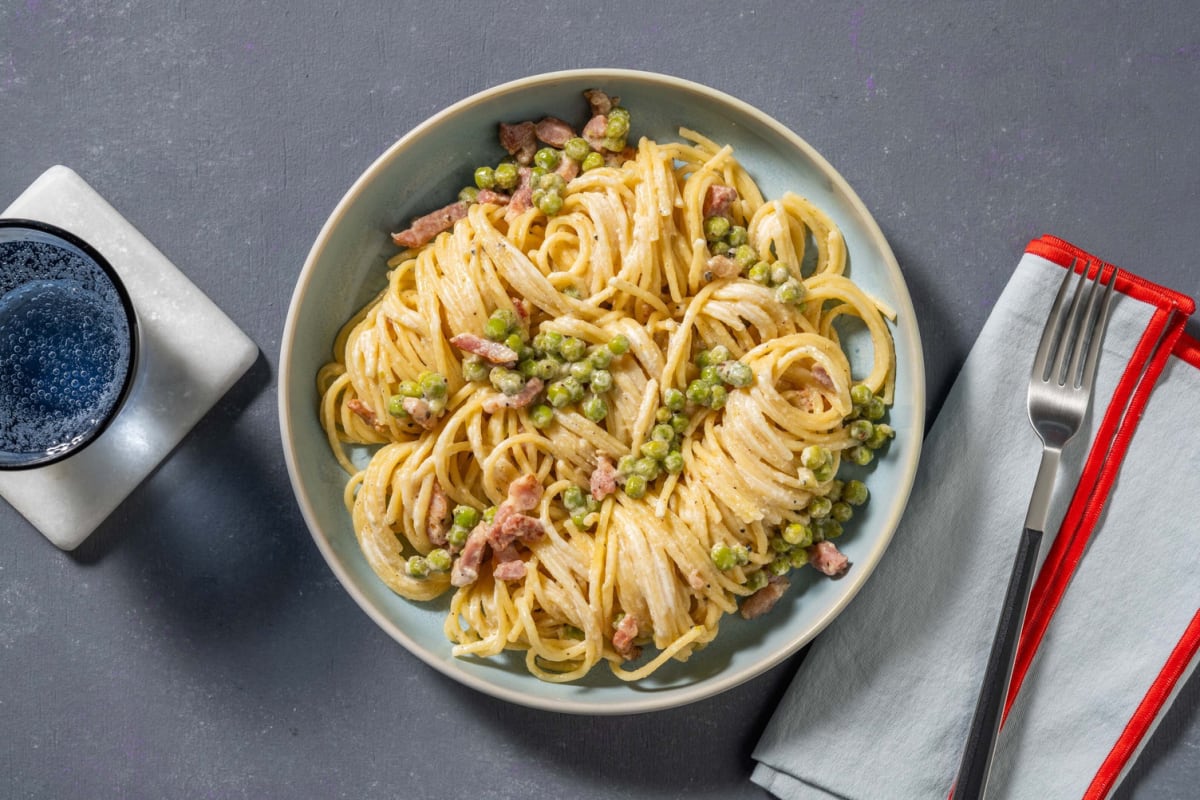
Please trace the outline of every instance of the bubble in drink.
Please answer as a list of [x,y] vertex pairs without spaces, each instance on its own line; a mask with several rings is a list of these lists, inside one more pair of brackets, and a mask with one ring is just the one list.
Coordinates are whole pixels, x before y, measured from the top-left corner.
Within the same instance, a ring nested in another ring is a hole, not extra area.
[[32,460],[60,453],[89,438],[105,424],[123,398],[132,358],[132,333],[122,297],[102,268],[85,254],[46,240],[16,240],[8,229],[0,228],[0,451],[19,463],[26,455]]

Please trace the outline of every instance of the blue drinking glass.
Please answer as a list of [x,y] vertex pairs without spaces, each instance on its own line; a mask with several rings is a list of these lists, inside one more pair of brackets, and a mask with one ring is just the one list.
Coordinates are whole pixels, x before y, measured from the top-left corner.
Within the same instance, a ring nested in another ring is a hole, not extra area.
[[116,417],[130,391],[138,359],[138,332],[135,310],[119,277],[101,253],[71,233],[39,221],[0,218],[0,470],[29,469],[65,459],[93,442]]

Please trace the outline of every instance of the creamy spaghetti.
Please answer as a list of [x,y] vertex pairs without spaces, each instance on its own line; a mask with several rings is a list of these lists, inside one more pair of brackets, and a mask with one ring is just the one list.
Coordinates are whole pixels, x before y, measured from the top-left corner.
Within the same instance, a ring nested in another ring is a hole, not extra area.
[[[320,416],[334,454],[350,476],[344,495],[363,554],[382,581],[403,597],[422,602],[453,591],[444,630],[457,656],[486,657],[522,649],[529,672],[547,681],[576,681],[602,661],[622,680],[642,679],[671,659],[685,660],[715,637],[725,614],[760,615],[782,595],[790,570],[813,567],[835,576],[850,566],[832,542],[867,494],[862,482],[837,478],[843,463],[866,464],[894,433],[881,419],[891,401],[895,364],[886,308],[847,278],[844,238],[824,212],[794,193],[768,201],[730,150],[684,128],[678,143],[600,141],[585,129],[569,143],[526,151],[475,176],[481,189],[440,212],[434,236],[396,234],[404,249],[390,261],[387,287],[341,330],[331,360],[319,373]],[[838,340],[838,321],[859,319],[873,346],[873,361],[855,376]],[[364,468],[354,464],[349,448],[365,446],[372,452]],[[622,112],[593,105],[589,125]]]

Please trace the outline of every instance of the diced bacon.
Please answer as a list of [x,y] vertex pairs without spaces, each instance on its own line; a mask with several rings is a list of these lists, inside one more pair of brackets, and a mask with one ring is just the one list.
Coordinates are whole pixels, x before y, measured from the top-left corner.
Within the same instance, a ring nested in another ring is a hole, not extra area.
[[511,504],[514,510],[521,512],[531,511],[537,508],[541,501],[543,492],[541,482],[535,474],[529,473],[515,480],[508,486],[506,502]]
[[423,428],[427,430],[432,429],[436,421],[436,419],[427,401],[421,398],[405,397],[402,402],[404,409],[414,421]]
[[565,181],[569,182],[579,175],[580,168],[580,164],[569,157],[563,156],[558,167],[556,168],[555,173],[562,177]]
[[703,214],[705,218],[712,216],[728,216],[730,207],[739,196],[735,188],[721,184],[712,184],[708,188],[703,205]]
[[462,551],[454,562],[451,572],[451,584],[457,587],[465,586],[475,582],[478,578],[480,568],[488,553],[488,532],[491,526],[486,523],[479,523],[468,536]]
[[617,471],[613,463],[606,455],[600,454],[597,458],[597,465],[590,477],[590,493],[595,500],[600,501],[606,497],[615,493],[617,489]]
[[513,297],[510,299],[513,305],[515,311],[523,328],[527,329],[530,317],[530,311],[529,304],[525,299]]
[[536,126],[530,120],[515,124],[499,123],[499,139],[502,146],[521,164],[526,165],[530,163],[537,149],[536,134]]
[[599,89],[590,89],[583,92],[585,98],[593,115],[607,115],[619,102],[619,98],[609,96],[603,91]]
[[436,235],[451,228],[456,221],[465,217],[467,213],[468,203],[458,201],[423,216],[414,219],[410,227],[402,232],[392,234],[393,241],[398,245],[409,247],[418,247],[433,239]]
[[640,631],[636,617],[627,613],[618,624],[612,640],[614,648],[618,654],[627,660],[636,659],[642,650],[633,643]]
[[447,529],[446,522],[450,512],[448,497],[436,479],[434,479],[432,494],[428,514],[428,537],[431,543],[438,547],[443,547],[447,543],[446,534]]
[[353,398],[347,401],[346,406],[350,411],[358,416],[369,425],[377,430],[384,428],[379,422],[375,413],[360,398]]
[[624,149],[618,152],[608,151],[604,151],[604,157],[606,166],[618,167],[628,161],[636,159],[636,148],[627,145]]
[[594,150],[602,150],[606,139],[607,121],[606,113],[595,114],[586,124],[581,134],[582,136]]
[[501,343],[489,340],[474,334],[463,333],[456,335],[450,339],[451,344],[459,349],[476,355],[493,364],[508,366],[514,366],[518,359],[518,353]]
[[708,583],[699,569],[697,569],[690,572],[687,576],[687,580],[690,587],[696,590],[701,590],[707,587]]
[[522,408],[530,405],[542,390],[544,383],[540,378],[530,377],[523,388],[518,394],[510,396],[502,394],[491,395],[483,401],[482,408],[485,413],[493,414],[503,408]]
[[850,565],[848,558],[840,552],[834,543],[830,541],[823,541],[814,545],[810,551],[809,558],[811,565],[829,577],[835,577],[845,572]]
[[728,278],[735,277],[740,274],[741,269],[735,261],[727,256],[723,255],[715,255],[710,258],[707,263],[706,277],[709,279],[716,278]]
[[772,576],[766,585],[748,597],[741,603],[740,612],[744,619],[752,619],[763,615],[771,611],[790,585],[787,579],[781,576]]
[[814,379],[820,385],[827,390],[832,391],[836,389],[836,385],[827,371],[819,363],[812,367],[811,373]]
[[526,574],[526,564],[521,558],[515,546],[510,545],[503,549],[495,552],[494,556],[495,564],[493,568],[493,575],[495,579],[503,581],[515,581],[523,579]]
[[528,545],[544,536],[544,529],[539,519],[518,512],[512,511],[504,516],[500,522],[493,522],[488,533],[488,540],[495,551],[502,550],[517,542]]
[[545,117],[536,124],[535,128],[536,138],[546,144],[561,149],[570,139],[575,137],[574,131],[570,125],[563,120],[553,117]]
[[478,203],[484,204],[507,205],[511,199],[509,195],[489,189],[483,189],[479,191],[476,199]]
[[532,207],[532,169],[526,166],[518,168],[518,185],[513,193],[505,213],[505,219],[509,222]]

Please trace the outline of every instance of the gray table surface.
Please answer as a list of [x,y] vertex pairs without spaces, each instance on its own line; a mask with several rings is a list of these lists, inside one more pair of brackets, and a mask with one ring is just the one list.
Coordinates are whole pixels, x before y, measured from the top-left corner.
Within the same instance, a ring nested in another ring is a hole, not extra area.
[[[292,287],[321,223],[359,172],[406,130],[453,101],[508,79],[568,67],[617,66],[675,74],[723,90],[765,110],[808,140],[848,178],[882,225],[907,276],[924,336],[931,419],[1028,239],[1051,231],[1161,283],[1199,297],[1200,125],[1200,9],[1190,0],[1145,3],[941,2],[609,3],[200,2],[5,0],[0,5],[0,208],[55,162],[73,167],[151,239],[259,345],[261,358],[162,466],[73,554],[61,554],[5,503],[0,511],[0,798],[767,797],[749,781],[752,747],[803,655],[723,695],[677,710],[637,717],[583,718],[527,710],[464,689],[414,659],[359,611],[322,561],[297,510],[282,459],[274,398],[280,339]],[[1120,798],[1193,798],[1200,783],[1200,677],[1189,682],[1119,794]]]

